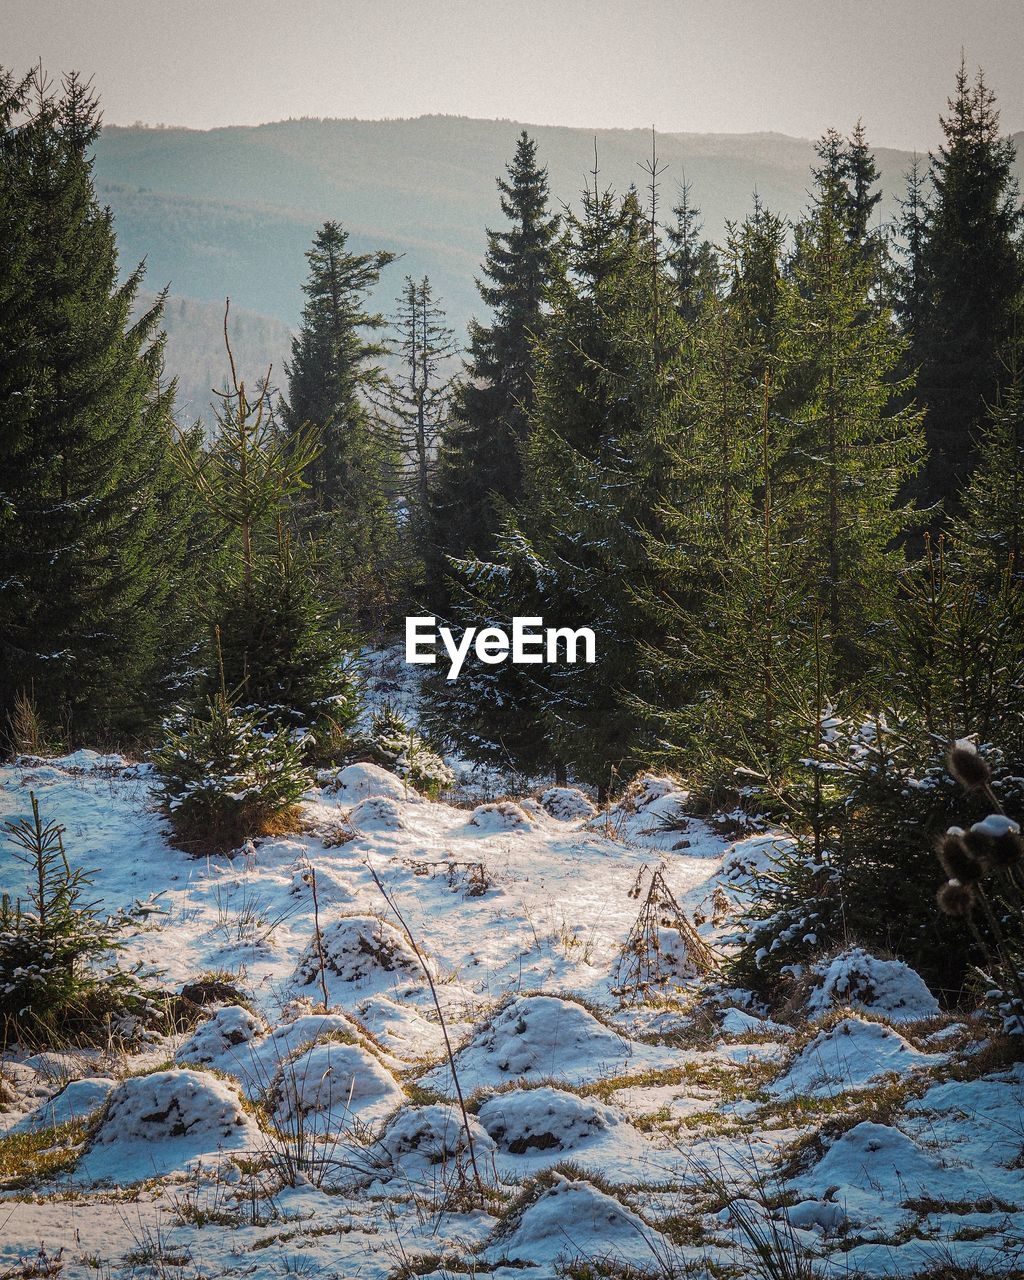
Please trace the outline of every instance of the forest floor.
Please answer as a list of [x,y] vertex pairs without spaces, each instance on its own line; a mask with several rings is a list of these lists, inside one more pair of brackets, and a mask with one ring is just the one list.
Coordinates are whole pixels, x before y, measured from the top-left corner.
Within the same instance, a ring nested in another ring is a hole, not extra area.
[[[509,800],[458,787],[444,802],[427,801],[372,764],[324,774],[304,804],[300,833],[262,840],[231,858],[194,859],[169,844],[146,767],[84,751],[58,759],[19,761],[0,770],[0,818],[24,815],[34,790],[45,818],[61,821],[71,862],[95,870],[92,894],[105,910],[129,909],[137,922],[120,960],[154,969],[167,993],[215,974],[245,998],[214,988],[197,1024],[129,1054],[119,1047],[8,1052],[0,1075],[0,1277],[237,1277],[580,1276],[1024,1275],[1024,1067],[997,1058],[980,1022],[943,1014],[913,971],[851,951],[822,968],[784,1022],[769,1020],[752,996],[693,964],[698,947],[677,929],[666,886],[710,948],[725,952],[746,873],[771,855],[781,836],[720,834],[726,825],[688,815],[686,793],[672,778],[644,778],[621,803],[600,814],[580,791],[551,789]],[[647,941],[622,954],[660,867]],[[0,846],[0,890],[23,893],[22,868]],[[452,1040],[471,1146],[445,1052],[443,1024]],[[636,963],[649,964],[649,985],[635,990]],[[432,984],[393,908],[402,912]]]

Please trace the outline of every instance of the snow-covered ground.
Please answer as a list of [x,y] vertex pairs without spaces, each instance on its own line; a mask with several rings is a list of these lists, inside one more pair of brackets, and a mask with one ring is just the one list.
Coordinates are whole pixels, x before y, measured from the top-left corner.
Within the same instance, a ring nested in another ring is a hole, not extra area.
[[[584,1274],[703,1275],[771,1274],[754,1246],[765,1237],[782,1260],[808,1259],[823,1275],[908,1275],[955,1264],[987,1274],[1024,1274],[1024,1067],[988,1066],[981,1030],[943,1015],[915,973],[856,949],[823,963],[793,1024],[769,1021],[750,996],[694,971],[670,913],[659,913],[660,981],[638,993],[623,989],[621,954],[659,866],[666,885],[709,946],[721,948],[742,867],[763,862],[774,839],[763,834],[733,844],[685,812],[686,796],[671,779],[646,779],[625,802],[602,814],[578,791],[552,788],[512,799],[431,803],[376,765],[349,766],[307,797],[300,834],[263,840],[230,858],[194,859],[170,846],[152,800],[146,768],[81,751],[59,760],[24,762],[0,769],[0,819],[25,815],[34,790],[45,818],[63,822],[71,861],[95,871],[92,895],[108,910],[132,909],[138,922],[121,963],[143,962],[169,994],[211,974],[239,989],[246,1003],[211,1002],[198,1024],[129,1056],[115,1048],[8,1054],[0,1079],[0,1163],[32,1132],[39,1150],[65,1156],[36,1178],[0,1177],[0,1276],[122,1277],[494,1275],[505,1279]],[[0,892],[24,893],[23,869],[0,843]],[[314,875],[323,943],[315,945]]]

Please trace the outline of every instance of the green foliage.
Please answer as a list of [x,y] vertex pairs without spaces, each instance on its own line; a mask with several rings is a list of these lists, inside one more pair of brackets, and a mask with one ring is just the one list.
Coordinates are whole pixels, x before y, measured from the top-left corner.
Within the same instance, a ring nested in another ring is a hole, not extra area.
[[[897,953],[917,969],[932,988],[953,1002],[962,994],[974,942],[934,909],[938,869],[931,843],[954,817],[959,798],[945,771],[944,748],[923,731],[917,718],[892,713],[861,723],[828,716],[823,735],[785,797],[772,793],[767,802],[784,808],[798,839],[748,884],[751,904],[747,929],[735,963],[735,978],[775,1002],[783,1002],[788,990],[818,953],[852,942]],[[1020,786],[1003,770],[1006,790]]]
[[438,447],[448,427],[452,410],[456,378],[451,368],[457,349],[453,334],[446,324],[444,310],[432,287],[428,276],[419,281],[407,276],[392,323],[394,334],[390,350],[401,372],[387,378],[382,389],[387,425],[407,464],[407,472],[399,486],[405,498],[409,527],[422,547],[427,535],[430,484],[434,473]]
[[230,389],[220,393],[215,437],[206,451],[187,438],[180,445],[183,467],[191,475],[215,532],[219,551],[212,564],[205,608],[211,634],[202,691],[205,696],[228,691],[266,727],[298,731],[309,757],[329,757],[358,713],[358,693],[349,640],[330,620],[316,593],[315,548],[295,550],[287,523],[293,503],[306,486],[303,478],[320,454],[320,433],[307,427],[287,435],[277,428],[264,382],[251,399],[237,371],[229,342]]
[[237,702],[253,712],[266,728],[286,728],[299,733],[308,759],[328,759],[342,750],[346,734],[360,712],[360,686],[351,637],[329,621],[311,586],[312,571],[297,562],[288,542],[284,541],[276,558],[260,566],[248,589],[232,584],[218,594],[213,611],[217,619],[214,654],[207,680],[207,692],[215,692],[222,680]]
[[2,895],[0,910],[0,1049],[12,1041],[91,1041],[114,1034],[131,1040],[143,1024],[151,1022],[156,1011],[140,984],[137,970],[128,971],[117,967],[118,936],[127,920],[100,916],[94,904],[83,900],[91,882],[90,873],[70,866],[63,845],[64,828],[53,821],[43,823],[35,793],[30,793],[32,816],[4,822],[0,830],[13,847],[10,855],[27,868],[30,876],[27,903]]
[[400,459],[396,441],[371,419],[365,394],[382,384],[381,360],[388,349],[373,336],[385,326],[383,316],[366,310],[366,297],[394,256],[391,252],[355,253],[348,247],[349,233],[334,220],[323,224],[308,252],[309,274],[303,288],[306,298],[301,327],[292,344],[291,360],[286,367],[289,393],[281,408],[287,437],[298,445],[311,428],[320,434],[323,448],[301,470],[310,489],[310,502],[302,514],[304,530],[330,547],[328,590],[346,600],[350,612],[364,622],[378,621],[393,603],[388,593],[401,579],[397,521],[389,497],[400,475]]
[[[476,664],[451,695],[460,711],[452,729],[469,752],[499,756],[525,772],[567,763],[581,779],[605,788],[617,773],[632,773],[638,762],[634,718],[621,699],[622,684],[634,667],[636,636],[634,582],[644,563],[644,536],[658,525],[667,437],[671,434],[678,386],[678,325],[659,245],[633,191],[621,200],[595,189],[585,191],[581,217],[569,216],[562,252],[568,273],[549,290],[551,308],[537,352],[535,404],[524,454],[524,490],[520,508],[501,531],[493,559],[460,565],[462,588],[456,615],[467,622],[484,618],[509,628],[511,616],[543,617],[549,627],[591,626],[597,637],[597,662],[552,666],[524,675],[514,668],[482,670]],[[478,708],[462,719],[467,699]]]
[[960,547],[960,554],[980,582],[997,589],[1002,579],[1008,574],[1019,579],[1024,571],[1024,343],[1018,338],[1007,355],[1008,382],[998,395],[988,414],[980,437],[978,465],[963,496],[964,517],[953,525]]
[[295,829],[296,806],[312,782],[303,762],[302,739],[284,728],[264,729],[258,712],[233,707],[222,693],[211,700],[205,714],[181,714],[165,726],[165,743],[151,756],[159,779],[162,806],[183,848],[196,852],[228,852],[250,837]]
[[442,756],[424,736],[409,724],[408,720],[392,705],[385,703],[372,714],[368,732],[355,739],[353,758],[370,760],[388,769],[406,780],[416,789],[435,799],[446,789],[454,785],[455,777],[451,769],[446,765]]
[[141,266],[120,281],[111,214],[96,203],[89,152],[99,133],[98,107],[87,86],[71,74],[58,97],[38,71],[27,86],[0,80],[0,219],[5,239],[0,285],[0,464],[3,475],[0,551],[0,720],[5,720],[19,694],[31,693],[46,722],[65,725],[75,741],[137,730],[169,700],[170,678],[195,636],[187,611],[193,508],[174,461],[171,414],[174,391],[162,378],[161,297],[136,320],[131,315],[142,277]]
[[487,232],[487,249],[478,290],[493,315],[489,326],[475,321],[470,326],[468,376],[461,385],[452,427],[445,437],[432,494],[432,536],[436,558],[428,563],[431,595],[443,601],[446,597],[444,556],[490,556],[504,512],[520,500],[522,491],[521,449],[528,435],[534,400],[535,361],[534,344],[544,331],[546,292],[558,272],[556,246],[560,218],[549,213],[547,171],[538,164],[536,142],[523,130],[505,179],[498,179],[501,207],[508,229]]
[[917,260],[910,263],[920,292],[908,363],[919,368],[918,394],[926,409],[925,426],[928,455],[920,486],[921,505],[942,502],[956,512],[959,493],[977,462],[977,430],[1005,375],[999,358],[1013,331],[1015,311],[1024,283],[1020,238],[1023,214],[1013,173],[1014,141],[1001,135],[994,96],[980,71],[972,84],[962,60],[943,125],[944,142],[932,158],[929,177],[933,194],[927,202],[917,246]]

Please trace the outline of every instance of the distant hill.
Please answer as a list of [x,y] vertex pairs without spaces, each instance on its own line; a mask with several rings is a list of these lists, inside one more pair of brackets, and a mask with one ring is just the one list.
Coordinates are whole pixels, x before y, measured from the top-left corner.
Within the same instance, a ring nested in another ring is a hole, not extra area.
[[[99,197],[113,208],[124,263],[147,259],[149,289],[169,284],[174,295],[221,305],[228,294],[234,306],[268,318],[266,356],[283,339],[270,325],[295,326],[301,310],[306,251],[319,224],[331,217],[344,223],[357,249],[387,248],[405,255],[385,273],[375,305],[389,311],[405,274],[431,275],[458,333],[481,307],[473,284],[485,246],[484,227],[501,225],[495,186],[523,125],[513,122],[432,116],[395,121],[303,120],[201,131],[173,128],[107,127],[95,151]],[[661,187],[667,211],[685,174],[703,211],[707,235],[720,239],[727,219],[742,219],[755,189],[768,207],[794,218],[806,204],[813,143],[769,133],[748,135],[659,134],[659,159],[668,166]],[[592,130],[526,125],[538,142],[556,200],[574,203],[593,162],[596,139],[601,182],[621,190],[644,179],[638,164],[650,154],[651,138],[645,130]],[[891,217],[912,157],[909,152],[878,150],[884,195],[879,217]],[[187,341],[171,348],[194,350],[206,325],[195,312],[181,311],[180,323],[194,326]],[[181,367],[182,382],[198,386],[202,379]],[[180,318],[170,314],[167,327],[172,331]]]

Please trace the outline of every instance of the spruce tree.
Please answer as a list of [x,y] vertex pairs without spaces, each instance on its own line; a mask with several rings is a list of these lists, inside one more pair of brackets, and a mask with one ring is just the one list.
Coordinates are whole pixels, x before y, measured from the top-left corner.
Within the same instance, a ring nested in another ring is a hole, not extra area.
[[981,434],[978,465],[964,496],[964,516],[954,527],[959,557],[967,563],[975,580],[984,588],[997,589],[1006,575],[1024,583],[1024,344],[1018,339],[1008,354],[1007,379],[988,415]]
[[892,545],[907,522],[907,513],[899,508],[898,495],[911,475],[921,450],[915,411],[891,406],[902,387],[894,379],[903,354],[890,313],[873,295],[878,273],[872,255],[866,255],[855,205],[851,205],[840,152],[837,164],[835,135],[829,133],[820,146],[823,165],[815,174],[814,204],[797,229],[792,271],[798,297],[795,361],[801,397],[788,464],[795,505],[792,537],[800,543],[806,589],[819,606],[843,681],[863,674],[880,639],[878,629],[890,614],[901,560]]
[[[500,532],[494,557],[462,565],[465,618],[536,616],[552,627],[591,627],[596,635],[597,662],[522,669],[475,668],[454,695],[461,715],[452,717],[467,749],[479,751],[480,733],[527,765],[563,768],[602,791],[637,768],[640,758],[629,688],[636,679],[641,622],[636,593],[646,560],[645,541],[657,528],[680,381],[681,323],[672,301],[672,283],[664,264],[654,208],[646,216],[633,190],[622,200],[598,189],[585,191],[581,216],[569,216],[564,253],[569,271],[550,289],[551,310],[537,354],[536,400],[524,455],[524,490],[519,509]],[[477,707],[492,709],[487,729]],[[513,686],[524,700],[512,705]]]
[[286,431],[299,434],[307,425],[322,433],[323,448],[305,475],[311,492],[303,526],[321,542],[330,543],[331,589],[341,608],[364,623],[379,622],[387,612],[394,591],[398,560],[398,531],[391,497],[401,470],[396,445],[373,419],[366,394],[381,385],[386,346],[379,336],[385,317],[367,309],[367,296],[394,255],[386,251],[357,254],[348,247],[349,233],[335,220],[323,224],[306,256],[309,266],[301,328],[292,343],[291,361],[286,365],[288,391],[281,410]]
[[672,211],[676,221],[668,229],[667,233],[670,250],[667,258],[676,286],[678,312],[686,322],[692,324],[706,312],[717,295],[721,284],[721,268],[716,250],[711,242],[701,236],[702,226],[700,208],[690,202],[690,184],[683,182],[678,203]]
[[786,530],[787,494],[782,477],[793,431],[789,414],[794,289],[783,270],[784,224],[755,198],[753,214],[741,225],[730,225],[725,256],[728,291],[704,316],[695,336],[672,463],[674,501],[665,511],[663,537],[649,540],[650,567],[643,595],[643,608],[659,622],[664,639],[646,646],[644,665],[652,674],[651,688],[638,707],[657,733],[660,755],[700,780],[718,780],[739,763],[777,771],[782,760],[784,731],[794,712],[793,690],[808,665],[802,646],[810,632],[810,620]]
[[979,426],[1003,379],[1000,357],[1012,331],[1013,313],[1024,282],[1019,236],[1023,216],[1013,173],[1014,147],[1012,140],[1001,136],[995,98],[980,71],[972,84],[962,61],[947,115],[941,119],[945,142],[930,159],[931,188],[921,254],[925,299],[910,355],[912,364],[919,367],[918,395],[926,409],[925,428],[928,456],[920,484],[920,500],[925,504],[944,502],[953,513],[959,508],[959,493],[976,464]]
[[209,562],[205,613],[209,633],[199,700],[216,699],[240,707],[268,729],[304,730],[306,754],[324,756],[334,750],[357,709],[347,638],[332,621],[314,586],[317,577],[305,544],[296,545],[288,524],[292,504],[305,487],[304,477],[314,471],[323,446],[322,433],[308,426],[286,433],[276,420],[266,378],[250,393],[236,367],[228,338],[228,314],[225,310],[225,338],[230,374],[228,386],[220,393],[214,436],[208,449],[197,453],[189,439],[180,444],[181,467],[188,473],[205,508],[220,553]]
[[398,370],[386,379],[381,400],[395,440],[403,456],[406,475],[403,487],[408,506],[410,525],[420,545],[425,540],[430,487],[439,443],[450,421],[455,380],[451,366],[457,350],[453,332],[446,324],[445,313],[426,275],[419,282],[408,276],[391,324],[395,335],[390,347]]
[[871,234],[871,221],[876,207],[881,199],[881,191],[878,186],[880,176],[873,153],[868,143],[863,122],[859,119],[842,153],[842,171],[847,189],[845,213],[850,243],[869,248],[872,240],[877,238]]
[[38,72],[35,77],[28,118],[12,132],[10,85],[2,159],[0,206],[13,238],[5,244],[4,289],[13,290],[15,304],[0,319],[0,368],[29,394],[4,398],[4,527],[0,548],[0,723],[20,695],[33,698],[43,719],[73,739],[141,728],[167,692],[168,636],[185,637],[176,589],[187,581],[188,520],[173,459],[172,386],[162,384],[161,300],[134,322],[130,313],[143,276],[141,266],[119,284],[112,215],[95,202],[90,151],[100,129],[97,101],[79,77],[70,74],[56,96]]
[[443,442],[432,499],[432,539],[436,552],[431,574],[431,592],[441,602],[445,598],[443,555],[489,557],[503,513],[518,503],[522,487],[521,451],[528,434],[534,402],[535,363],[534,344],[543,333],[546,293],[557,272],[557,241],[560,219],[549,212],[547,171],[538,163],[536,142],[523,130],[505,177],[497,179],[501,209],[508,224],[504,230],[487,230],[487,249],[478,286],[481,298],[492,314],[489,323],[474,321],[470,326],[467,374],[460,391],[452,428]]

